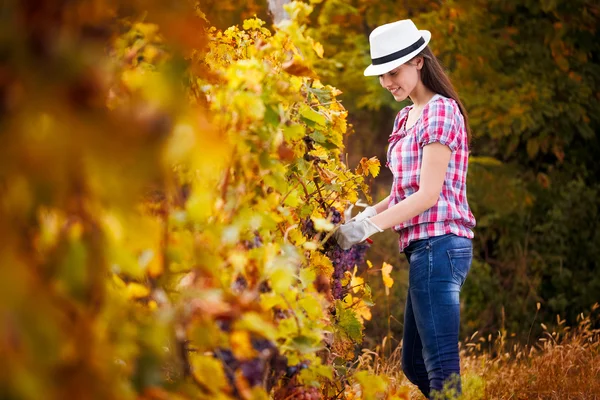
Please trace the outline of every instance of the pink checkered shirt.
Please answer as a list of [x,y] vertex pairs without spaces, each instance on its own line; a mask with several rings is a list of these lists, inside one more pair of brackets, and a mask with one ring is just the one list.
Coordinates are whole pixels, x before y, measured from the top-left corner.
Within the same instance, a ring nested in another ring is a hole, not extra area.
[[474,238],[473,228],[476,222],[467,202],[466,183],[469,151],[464,120],[457,103],[452,99],[436,94],[423,109],[421,116],[413,126],[406,129],[407,115],[412,106],[407,106],[400,111],[395,119],[393,131],[389,138],[386,166],[390,168],[394,177],[389,200],[388,209],[419,190],[420,171],[424,146],[433,142],[439,142],[450,147],[452,153],[440,197],[434,206],[413,218],[393,227],[399,235],[399,247],[402,252],[412,241],[450,233],[469,238]]

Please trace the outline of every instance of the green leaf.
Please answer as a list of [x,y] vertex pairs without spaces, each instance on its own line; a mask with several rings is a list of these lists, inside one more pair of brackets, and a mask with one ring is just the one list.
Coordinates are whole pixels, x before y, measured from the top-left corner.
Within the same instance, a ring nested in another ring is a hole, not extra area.
[[267,106],[265,112],[264,118],[264,122],[271,125],[276,126],[278,125],[280,121],[280,117],[278,112],[271,106]]
[[302,268],[300,271],[300,279],[303,287],[305,288],[310,287],[316,278],[316,273],[314,269],[308,268]]
[[326,119],[324,115],[316,111],[303,102],[300,106],[299,113],[302,118],[314,122],[318,125],[326,126]]
[[350,309],[346,309],[341,301],[337,300],[336,303],[336,316],[338,320],[338,325],[341,330],[351,339],[359,343],[363,342],[362,341],[362,325],[356,316],[354,312]]
[[321,145],[323,145],[327,140],[327,139],[324,134],[320,131],[319,130],[315,130],[310,136],[315,140],[315,142]]
[[304,126],[300,125],[291,125],[284,128],[283,127],[283,132],[284,138],[288,141],[293,141],[302,139],[306,134],[306,130]]
[[320,302],[316,298],[311,295],[307,295],[307,296],[299,301],[298,304],[306,313],[309,319],[313,320],[317,320],[323,317],[322,307]]
[[328,150],[333,150],[339,148],[339,146],[329,140],[325,140],[324,142],[320,143],[322,146]]
[[331,93],[330,91],[322,88],[309,88],[308,91],[316,96],[318,100],[322,103],[330,102],[332,100]]
[[321,337],[317,335],[310,336],[308,335],[299,335],[294,337],[292,341],[292,345],[296,350],[302,354],[309,354],[320,350],[324,347],[321,340]]
[[276,336],[276,329],[256,312],[246,312],[234,325],[234,329],[245,329],[251,332],[256,333],[267,339],[274,341]]

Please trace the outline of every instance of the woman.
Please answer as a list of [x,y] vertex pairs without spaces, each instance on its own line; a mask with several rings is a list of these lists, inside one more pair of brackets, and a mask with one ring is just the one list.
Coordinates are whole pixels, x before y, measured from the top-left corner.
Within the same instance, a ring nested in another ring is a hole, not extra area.
[[416,385],[427,398],[445,386],[453,388],[457,394],[461,393],[459,353],[458,345],[460,313],[459,293],[471,266],[474,217],[467,202],[466,185],[470,134],[466,112],[453,87],[436,58],[427,46],[431,36],[429,31],[418,29],[411,20],[403,20],[377,27],[370,35],[370,49],[372,64],[363,72],[367,76],[378,76],[382,86],[391,92],[397,102],[410,97],[413,104],[402,109],[397,115],[389,141],[387,166],[392,170],[394,177],[390,195],[375,206],[369,207],[339,228],[334,235],[341,247],[347,249],[374,234],[392,227],[399,235],[399,247],[405,254],[409,263],[409,284],[404,321],[402,367],[407,378]]

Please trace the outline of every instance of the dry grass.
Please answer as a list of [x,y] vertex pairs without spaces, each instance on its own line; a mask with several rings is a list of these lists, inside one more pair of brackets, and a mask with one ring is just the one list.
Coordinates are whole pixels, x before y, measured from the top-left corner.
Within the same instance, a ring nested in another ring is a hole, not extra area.
[[[495,336],[479,337],[477,332],[469,338],[461,343],[461,369],[463,389],[462,400],[485,399],[600,399],[600,329],[594,329],[594,323],[600,321],[598,313],[600,306],[596,303],[589,315],[579,314],[576,327],[569,327],[558,317],[552,328],[541,323],[544,333],[532,344],[520,344],[503,330]],[[407,380],[400,369],[401,343],[389,357],[383,356],[384,343],[373,351],[364,350],[356,365],[356,369],[367,369],[379,375],[386,375],[390,380],[392,387],[410,386],[410,399],[424,399],[418,389]]]

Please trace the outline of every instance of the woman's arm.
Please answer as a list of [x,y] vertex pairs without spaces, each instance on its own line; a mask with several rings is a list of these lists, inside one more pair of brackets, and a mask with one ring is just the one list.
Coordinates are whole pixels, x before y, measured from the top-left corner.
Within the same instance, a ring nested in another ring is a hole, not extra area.
[[[411,219],[435,205],[439,198],[452,152],[449,147],[438,142],[434,142],[423,147],[423,155],[420,176],[419,189],[413,194],[395,205],[380,212],[369,220],[383,230],[387,229]],[[382,206],[383,201],[375,205],[376,208]]]
[[378,214],[386,210],[387,210],[390,196],[388,195],[386,198],[375,205],[373,207],[377,211],[377,215]]

